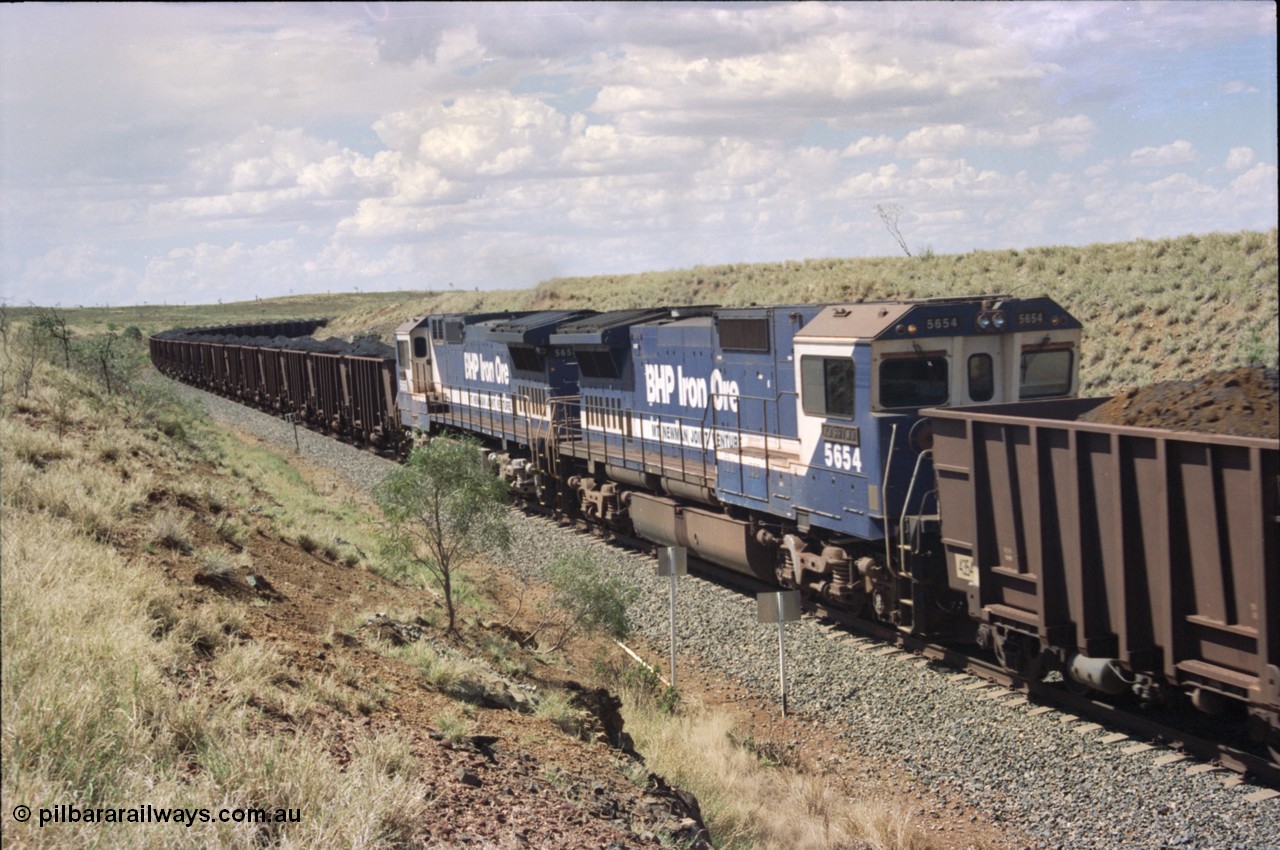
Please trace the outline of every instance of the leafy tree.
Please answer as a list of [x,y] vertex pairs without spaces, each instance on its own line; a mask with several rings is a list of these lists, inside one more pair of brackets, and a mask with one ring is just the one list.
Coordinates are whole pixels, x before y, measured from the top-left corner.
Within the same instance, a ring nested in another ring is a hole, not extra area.
[[582,551],[577,551],[556,559],[542,570],[542,578],[550,585],[552,592],[549,604],[543,608],[541,621],[530,637],[535,637],[545,629],[555,634],[548,651],[558,650],[577,632],[605,634],[616,639],[623,639],[629,631],[627,609],[638,594],[637,588],[628,586],[616,576],[608,575],[602,567]]
[[421,572],[431,577],[440,586],[448,616],[447,634],[456,633],[455,587],[461,575],[459,569],[486,549],[508,547],[510,539],[506,485],[490,471],[478,445],[474,441],[436,438],[412,451],[406,464],[389,475],[373,492],[387,522],[383,542],[383,555],[398,567],[411,573]]
[[71,342],[74,335],[67,323],[66,318],[56,310],[52,308],[46,308],[40,312],[32,324],[36,331],[58,342],[62,349],[65,368],[71,368]]

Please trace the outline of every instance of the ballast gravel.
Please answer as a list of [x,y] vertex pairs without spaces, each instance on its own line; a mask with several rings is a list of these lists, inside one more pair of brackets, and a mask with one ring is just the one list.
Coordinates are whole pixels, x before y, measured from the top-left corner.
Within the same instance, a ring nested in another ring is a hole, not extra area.
[[[877,643],[860,644],[808,618],[785,626],[789,708],[805,717],[820,719],[857,752],[907,771],[925,788],[950,801],[962,801],[1031,837],[1042,850],[1280,850],[1280,798],[1250,801],[1262,789],[1222,771],[1196,771],[1194,760],[1170,761],[1172,752],[1157,745],[1135,753],[1135,739],[1111,740],[1106,729],[1067,719],[1056,711],[1036,712],[1034,706],[975,680],[957,681],[953,670],[925,664],[911,653],[885,654]],[[736,679],[763,696],[778,695],[778,626],[758,624],[755,600],[706,581],[683,577],[678,583],[677,642],[681,655]],[[588,549],[599,562],[640,588],[639,600],[629,611],[634,631],[656,646],[666,646],[670,635],[668,579],[655,577],[654,559],[548,523],[545,519],[514,514],[516,543],[505,561],[522,572],[574,550]],[[369,490],[393,468],[393,462],[300,428],[296,439],[307,462],[327,465],[361,490]],[[183,397],[201,402],[217,422],[257,435],[283,451],[295,452],[295,429],[288,423],[213,395],[170,382]],[[695,676],[690,659],[682,669]]]

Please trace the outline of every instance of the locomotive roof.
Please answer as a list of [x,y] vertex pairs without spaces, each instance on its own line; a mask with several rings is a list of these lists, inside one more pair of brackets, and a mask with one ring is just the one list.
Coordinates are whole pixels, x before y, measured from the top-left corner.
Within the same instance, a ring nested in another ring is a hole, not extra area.
[[488,338],[496,342],[509,343],[531,343],[544,342],[553,330],[567,323],[596,315],[596,310],[558,310],[540,312],[514,317],[509,320],[491,324],[488,329]]
[[[935,298],[909,302],[870,302],[827,306],[795,335],[797,340],[843,340],[856,339],[869,340],[901,337],[901,325],[912,326],[911,334],[922,336],[944,336],[974,332],[976,320],[980,313],[991,311],[1018,312],[1022,315],[1036,315],[1034,323],[1010,321],[1003,332],[1026,331],[1044,325],[1062,329],[1079,329],[1081,324],[1049,297],[1015,299],[1002,295],[985,295]],[[928,328],[931,319],[946,319],[935,331]]]
[[894,326],[899,319],[913,308],[915,304],[893,303],[866,303],[828,306],[796,333],[795,339],[862,339],[875,338],[883,331]]
[[394,333],[398,335],[408,335],[413,331],[424,326],[433,319],[441,319],[460,323],[464,325],[470,325],[487,322],[491,323],[495,320],[507,320],[530,315],[530,311],[502,311],[482,313],[454,313],[434,314],[419,316],[413,318],[396,327]]
[[395,328],[394,333],[397,335],[407,335],[413,331],[425,325],[429,317],[425,315],[413,317]]
[[634,324],[686,318],[694,316],[709,315],[713,308],[708,305],[672,308],[652,308],[612,311],[601,313],[562,325],[551,338],[552,344],[565,345],[609,345],[613,346],[629,344],[629,330]]

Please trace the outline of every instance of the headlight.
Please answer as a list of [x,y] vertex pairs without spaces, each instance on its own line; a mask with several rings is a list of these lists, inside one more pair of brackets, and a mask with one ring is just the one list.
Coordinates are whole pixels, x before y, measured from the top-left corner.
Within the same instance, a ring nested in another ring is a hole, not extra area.
[[995,312],[992,317],[992,323],[996,329],[1002,329],[1005,325],[1005,315],[1001,312]]
[[982,314],[978,315],[977,324],[980,330],[988,330],[991,325],[991,317],[987,314]]

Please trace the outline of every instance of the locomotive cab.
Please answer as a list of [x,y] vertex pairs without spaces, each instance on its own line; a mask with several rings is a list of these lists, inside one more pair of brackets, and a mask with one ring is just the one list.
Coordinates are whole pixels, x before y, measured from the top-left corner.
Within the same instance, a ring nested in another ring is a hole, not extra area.
[[397,359],[397,385],[400,392],[408,393],[413,396],[424,398],[433,380],[431,350],[429,342],[429,327],[425,317],[414,318],[398,327],[395,332],[395,343]]
[[1049,299],[1010,300],[996,296],[977,299],[925,304],[909,309],[873,341],[872,410],[885,412],[926,407],[967,405],[1074,396],[1078,391],[1080,325]]
[[[1000,295],[906,303],[829,305],[795,334],[793,345],[801,477],[797,475],[795,499],[797,530],[788,561],[805,565],[818,581],[843,561],[854,562],[865,581],[844,594],[861,590],[876,615],[905,629],[941,633],[948,631],[948,620],[964,626],[962,599],[952,599],[939,542],[939,516],[932,458],[932,426],[920,408],[1008,402],[1075,395],[1081,326],[1049,298],[1014,300]],[[806,584],[799,570],[794,571],[795,584]]]

